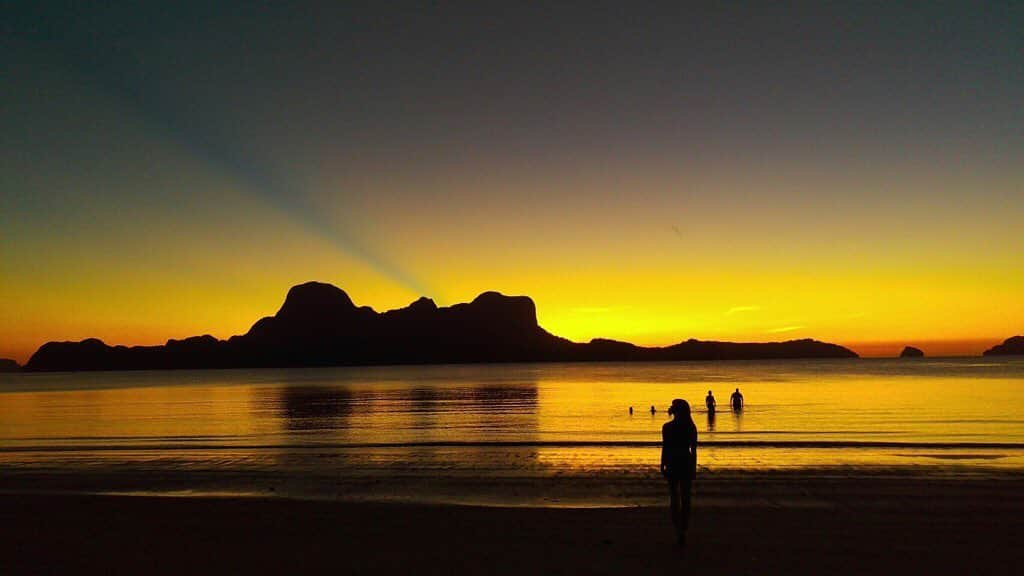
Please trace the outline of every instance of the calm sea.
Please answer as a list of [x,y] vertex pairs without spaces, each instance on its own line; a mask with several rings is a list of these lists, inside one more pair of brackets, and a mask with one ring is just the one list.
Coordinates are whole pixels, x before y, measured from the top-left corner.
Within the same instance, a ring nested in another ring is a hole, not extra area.
[[[689,399],[700,434],[700,475],[774,471],[808,474],[1016,474],[1024,471],[1024,359],[971,359],[853,360],[621,364],[541,364],[0,375],[0,488],[116,492],[275,494],[340,498],[558,501],[568,492],[601,492],[604,501],[631,502],[644,497],[636,483],[656,483],[660,433],[671,398]],[[747,401],[741,414],[728,410],[728,397],[738,386]],[[702,405],[709,389],[719,401],[719,412],[711,418]]]

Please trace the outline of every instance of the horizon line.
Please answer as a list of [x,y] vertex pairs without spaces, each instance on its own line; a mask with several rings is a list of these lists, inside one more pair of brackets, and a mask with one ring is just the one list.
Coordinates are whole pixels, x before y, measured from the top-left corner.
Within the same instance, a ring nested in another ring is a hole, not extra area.
[[[611,340],[648,348],[662,348],[693,340],[704,342],[720,342],[740,344],[763,344],[804,340],[814,340],[819,342],[841,346],[857,353],[860,359],[897,358],[904,347],[909,346],[918,348],[925,352],[925,357],[933,359],[950,358],[973,358],[982,357],[983,351],[1013,336],[980,338],[942,339],[918,340],[913,339],[897,340],[834,341],[813,337],[767,340],[723,339],[713,338],[708,339],[690,336],[661,344],[641,344],[613,338],[597,337],[580,341],[568,339],[572,342],[584,344],[596,339]],[[177,338],[171,337],[158,341],[135,343],[110,343],[98,337],[90,336],[78,339],[58,340],[47,340],[21,356],[1,357],[16,361],[20,366],[24,366],[30,357],[45,344],[51,342],[79,342],[89,339],[98,339],[110,346],[134,347],[139,346],[161,346],[172,340],[181,340],[194,337],[211,336],[219,340],[226,340],[235,334],[222,338],[208,332]],[[930,353],[927,348],[937,346],[943,351]],[[971,344],[971,348],[963,349],[966,344]]]

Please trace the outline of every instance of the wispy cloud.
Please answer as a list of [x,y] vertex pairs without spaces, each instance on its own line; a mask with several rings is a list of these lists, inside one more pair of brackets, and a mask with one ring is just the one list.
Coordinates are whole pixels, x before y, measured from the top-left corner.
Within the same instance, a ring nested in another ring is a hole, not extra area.
[[790,325],[766,330],[766,333],[781,333],[790,332],[802,329],[807,326],[801,325]]
[[732,315],[737,313],[741,313],[757,311],[763,309],[759,306],[753,305],[744,305],[742,306],[735,306],[729,309],[726,313],[726,315]]

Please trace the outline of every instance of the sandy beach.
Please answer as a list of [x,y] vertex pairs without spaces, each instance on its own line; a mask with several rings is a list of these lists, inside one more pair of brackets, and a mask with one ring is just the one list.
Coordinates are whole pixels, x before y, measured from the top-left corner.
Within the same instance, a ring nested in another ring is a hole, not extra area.
[[440,574],[653,574],[715,572],[726,574],[862,574],[866,573],[1017,574],[1024,557],[1018,538],[1024,529],[1024,478],[859,478],[854,476],[800,479],[792,477],[708,481],[697,488],[689,544],[684,551],[674,544],[665,508],[655,507],[570,509],[564,508],[522,508],[296,500],[275,498],[6,494],[1,496],[0,572],[6,574],[69,573],[309,573],[324,571],[353,574],[435,573]]

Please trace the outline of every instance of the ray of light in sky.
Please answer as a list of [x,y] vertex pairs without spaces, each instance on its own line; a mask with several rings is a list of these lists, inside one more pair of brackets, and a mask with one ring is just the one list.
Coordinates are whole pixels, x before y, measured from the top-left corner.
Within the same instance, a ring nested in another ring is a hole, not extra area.
[[486,290],[531,295],[546,329],[575,340],[608,337],[665,345],[690,337],[757,341],[808,336],[887,355],[904,343],[925,342],[941,353],[976,353],[990,343],[1024,331],[1024,106],[1024,7],[994,2],[906,6],[631,6],[597,3],[588,8],[471,3],[434,8],[351,3],[258,6],[183,2],[172,5],[20,3],[3,18],[1,43],[8,61],[0,103],[0,182],[0,355],[23,360],[44,341],[97,336],[116,343],[151,343],[204,332],[227,337],[277,309],[289,285],[317,278],[344,287],[356,302],[386,310],[427,294],[443,304],[467,300]]
[[322,237],[402,286],[416,293],[430,294],[431,290],[423,283],[362,240],[346,232],[343,227],[333,223],[309,204],[301,182],[273,168],[271,160],[257,158],[240,143],[234,143],[214,132],[212,120],[181,109],[159,91],[136,81],[120,71],[109,69],[102,62],[82,60],[76,62],[72,53],[63,53],[58,65],[72,81],[77,77],[84,83],[93,83],[125,107],[124,113],[137,115],[163,138],[183,147],[196,158],[213,164],[239,181],[239,189],[251,192],[282,212],[300,221],[306,229]]

